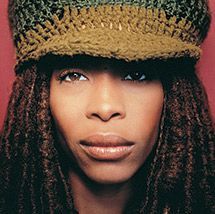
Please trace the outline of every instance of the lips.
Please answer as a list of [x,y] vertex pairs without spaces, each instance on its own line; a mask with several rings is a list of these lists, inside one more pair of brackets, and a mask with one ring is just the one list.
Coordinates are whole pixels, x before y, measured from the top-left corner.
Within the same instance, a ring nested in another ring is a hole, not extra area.
[[108,161],[120,160],[126,158],[131,153],[134,146],[134,142],[129,141],[117,135],[105,134],[95,134],[97,135],[92,135],[83,140],[80,141],[80,145],[84,152],[90,157],[94,159],[103,161],[107,160]]

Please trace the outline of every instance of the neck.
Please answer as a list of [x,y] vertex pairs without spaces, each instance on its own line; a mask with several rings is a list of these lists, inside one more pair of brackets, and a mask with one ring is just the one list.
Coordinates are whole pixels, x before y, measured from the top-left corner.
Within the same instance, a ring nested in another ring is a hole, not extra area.
[[74,201],[76,209],[78,210],[79,214],[91,213],[92,214],[116,214],[124,213],[126,206],[130,200],[132,195],[132,186],[131,182],[128,182],[120,184],[100,184],[92,181],[82,175],[78,174],[75,172],[70,172],[70,182],[73,192]]

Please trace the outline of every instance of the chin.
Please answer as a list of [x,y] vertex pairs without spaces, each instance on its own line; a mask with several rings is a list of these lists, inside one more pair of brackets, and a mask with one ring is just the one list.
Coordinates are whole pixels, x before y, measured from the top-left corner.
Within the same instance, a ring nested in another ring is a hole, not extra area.
[[113,166],[110,164],[104,164],[104,166],[102,167],[97,167],[89,168],[86,170],[84,170],[84,174],[91,180],[97,183],[102,184],[118,184],[123,183],[128,181],[132,178],[136,171],[134,168],[128,168],[117,166]]

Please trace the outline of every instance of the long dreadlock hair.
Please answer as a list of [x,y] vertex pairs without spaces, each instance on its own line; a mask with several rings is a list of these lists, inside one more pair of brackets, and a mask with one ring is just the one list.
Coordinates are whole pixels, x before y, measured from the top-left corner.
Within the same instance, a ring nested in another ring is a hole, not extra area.
[[[161,76],[165,94],[165,102],[161,121],[159,138],[154,150],[151,154],[152,158],[148,158],[144,165],[148,165],[147,175],[143,190],[139,190],[137,206],[131,205],[132,213],[215,213],[213,180],[214,176],[214,144],[215,138],[213,125],[208,108],[207,99],[201,83],[196,75],[194,65],[183,68],[179,73],[171,72]],[[56,145],[55,129],[49,107],[50,72],[39,72],[35,64],[17,74],[13,87],[13,92],[9,102],[8,111],[1,138],[0,151],[0,213],[76,213],[74,206],[71,187],[68,182],[68,178],[65,172],[61,153]],[[140,178],[138,182],[144,182]]]

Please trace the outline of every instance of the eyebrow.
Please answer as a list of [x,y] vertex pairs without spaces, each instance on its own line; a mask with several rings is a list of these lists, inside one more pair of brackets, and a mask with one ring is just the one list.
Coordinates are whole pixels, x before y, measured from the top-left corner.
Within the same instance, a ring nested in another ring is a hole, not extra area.
[[114,74],[118,75],[133,71],[138,71],[142,70],[147,74],[153,75],[165,72],[166,73],[170,72],[172,73],[173,71],[177,73],[177,70],[183,70],[194,63],[190,60],[185,59],[187,58],[171,59],[162,60],[160,59],[150,59],[142,61],[130,61],[128,62],[124,60],[108,58],[100,57],[94,57],[85,55],[67,56],[60,57],[55,55],[50,55],[52,56],[47,56],[41,59],[40,63],[42,68],[41,71],[47,71],[51,73],[54,71],[60,70],[68,68],[78,68],[83,70],[87,72],[91,70],[101,70],[102,66],[104,69],[105,67]]

